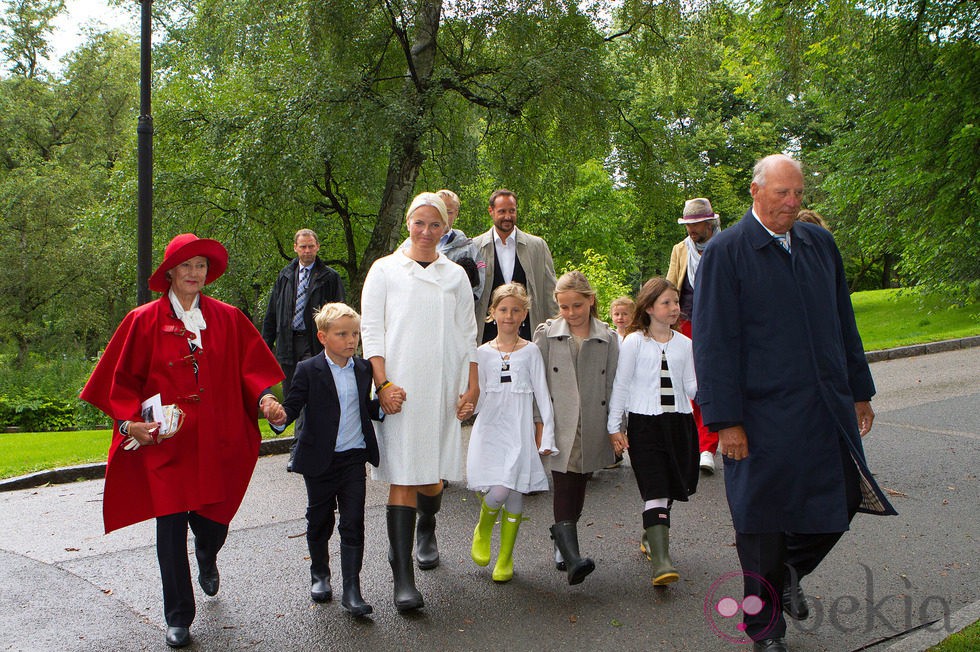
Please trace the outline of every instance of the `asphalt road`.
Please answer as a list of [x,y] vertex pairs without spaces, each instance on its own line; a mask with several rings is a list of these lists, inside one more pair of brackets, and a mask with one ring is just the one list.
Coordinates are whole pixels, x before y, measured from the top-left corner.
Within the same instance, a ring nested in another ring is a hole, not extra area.
[[[319,606],[310,602],[304,518],[305,492],[301,477],[285,473],[283,455],[260,458],[254,478],[219,560],[221,592],[210,599],[199,590],[193,649],[208,650],[698,650],[744,649],[733,619],[722,619],[712,608],[722,597],[741,597],[737,562],[721,473],[704,478],[690,503],[676,505],[672,518],[672,554],[683,579],[667,588],[650,586],[648,563],[638,550],[641,504],[629,466],[598,473],[591,484],[580,529],[581,549],[596,560],[597,570],[582,584],[571,588],[553,567],[547,529],[551,522],[550,495],[529,496],[516,551],[516,578],[507,585],[494,585],[489,572],[468,560],[469,541],[480,503],[459,484],[447,490],[437,528],[443,564],[436,570],[416,573],[427,607],[416,615],[402,616],[393,609],[384,520],[385,487],[369,481],[366,560],[361,582],[366,600],[376,607],[373,619],[353,620],[334,602]],[[803,585],[815,616],[790,626],[787,638],[794,652],[881,650],[902,639],[901,633],[937,619],[930,629],[942,628],[947,616],[980,602],[980,484],[976,481],[980,449],[980,347],[875,363],[877,420],[865,443],[870,465],[901,514],[895,518],[860,515],[830,557]],[[152,522],[140,524],[103,536],[101,516],[102,482],[97,480],[0,493],[0,650],[163,650],[164,621]],[[335,592],[341,587],[335,561]]]

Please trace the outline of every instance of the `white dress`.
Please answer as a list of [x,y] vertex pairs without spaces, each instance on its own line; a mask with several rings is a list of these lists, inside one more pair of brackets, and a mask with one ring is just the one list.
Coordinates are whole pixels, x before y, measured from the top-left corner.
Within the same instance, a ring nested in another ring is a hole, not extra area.
[[[548,480],[535,443],[535,428],[533,418],[533,405],[536,399],[543,425],[541,451],[550,449],[556,456],[552,402],[549,393],[542,355],[537,346],[531,342],[509,355],[509,371],[502,371],[503,361],[499,352],[487,343],[477,349],[481,392],[477,407],[477,415],[470,438],[467,460],[467,484],[470,489],[484,491],[498,484],[523,493],[548,490]],[[511,382],[500,382],[509,374]]]
[[441,479],[462,481],[462,444],[460,423],[455,415],[458,396],[466,390],[470,362],[476,359],[476,327],[471,286],[464,270],[443,255],[424,268],[399,250],[374,262],[365,280],[361,296],[362,315],[361,330],[365,360],[378,355],[385,359],[387,379],[406,390],[407,397],[400,413],[386,416],[384,421],[375,425],[381,462],[371,473],[375,479],[397,485],[435,484]]

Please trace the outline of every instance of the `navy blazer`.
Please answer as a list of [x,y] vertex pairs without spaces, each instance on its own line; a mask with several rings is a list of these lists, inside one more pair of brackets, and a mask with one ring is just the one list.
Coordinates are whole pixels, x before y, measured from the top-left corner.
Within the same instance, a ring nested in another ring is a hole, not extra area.
[[[297,432],[297,444],[293,466],[295,472],[310,476],[318,476],[328,471],[335,449],[340,421],[340,411],[339,398],[332,374],[322,352],[297,364],[293,382],[283,404],[287,417],[286,426],[297,418],[305,406],[306,413],[303,429]],[[360,410],[362,432],[365,440],[368,460],[373,466],[379,465],[379,451],[372,420],[381,420],[379,400],[371,399],[372,373],[370,363],[355,355],[353,359]]]

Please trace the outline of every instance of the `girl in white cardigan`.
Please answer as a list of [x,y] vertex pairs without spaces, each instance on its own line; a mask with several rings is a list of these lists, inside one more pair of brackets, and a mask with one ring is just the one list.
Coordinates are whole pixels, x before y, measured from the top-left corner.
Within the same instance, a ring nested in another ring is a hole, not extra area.
[[[686,501],[696,490],[698,479],[698,439],[690,402],[697,390],[691,340],[671,328],[680,317],[679,293],[674,285],[662,278],[652,278],[643,285],[637,297],[634,317],[622,345],[609,410],[608,429],[614,450],[618,453],[628,449],[638,487],[644,501],[642,550],[654,564],[653,585],[666,585],[680,578],[669,556],[670,509],[674,500]],[[628,413],[629,437],[621,428],[623,413]]]

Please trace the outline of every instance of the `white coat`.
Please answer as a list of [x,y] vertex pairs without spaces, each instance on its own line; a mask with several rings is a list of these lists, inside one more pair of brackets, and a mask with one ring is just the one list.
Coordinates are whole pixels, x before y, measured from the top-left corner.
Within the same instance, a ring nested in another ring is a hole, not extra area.
[[405,390],[407,397],[400,413],[386,416],[376,427],[381,464],[372,471],[374,479],[398,485],[436,484],[441,479],[462,480],[463,461],[460,423],[455,415],[457,399],[467,386],[469,363],[476,361],[476,325],[473,310],[472,288],[463,269],[443,255],[424,268],[399,250],[374,262],[365,279],[361,296],[363,353],[366,359],[384,357],[387,379]]

